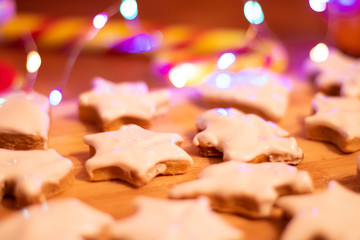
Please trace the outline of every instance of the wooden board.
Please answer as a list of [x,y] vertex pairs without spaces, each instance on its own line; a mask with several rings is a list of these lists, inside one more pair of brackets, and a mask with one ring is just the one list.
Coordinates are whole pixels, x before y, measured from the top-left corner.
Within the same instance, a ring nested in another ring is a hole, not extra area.
[[[161,198],[166,198],[171,187],[178,183],[196,178],[198,174],[205,166],[222,161],[221,159],[200,157],[196,148],[192,143],[192,139],[196,133],[194,123],[196,119],[206,108],[183,97],[189,93],[185,90],[176,90],[172,96],[172,101],[170,113],[154,121],[151,130],[165,132],[176,132],[183,136],[185,140],[182,146],[194,159],[194,164],[186,174],[174,176],[163,176],[157,177],[147,185],[139,188],[135,188],[121,181],[88,182],[88,177],[84,169],[84,164],[89,156],[88,146],[83,143],[83,135],[94,133],[99,130],[94,126],[84,124],[77,119],[77,100],[64,102],[52,109],[52,119],[49,138],[49,147],[53,148],[62,155],[72,160],[75,166],[75,174],[76,180],[73,186],[67,191],[55,198],[76,197],[96,208],[111,214],[116,218],[123,218],[132,214],[135,210],[132,205],[132,201],[136,196],[143,195]],[[286,117],[277,123],[292,134],[297,139],[299,146],[304,150],[305,158],[298,168],[308,170],[313,179],[316,191],[326,188],[330,180],[336,180],[351,189],[356,189],[356,169],[355,164],[358,153],[343,154],[333,145],[321,142],[310,141],[305,138],[303,119],[311,113],[311,100],[314,93],[309,83],[296,81]],[[231,214],[219,214],[236,227],[244,230],[247,239],[262,239],[266,240],[278,239],[286,224],[286,220],[280,219],[271,219],[255,220]],[[0,208],[0,219],[2,219],[15,211],[12,200],[4,199]]]

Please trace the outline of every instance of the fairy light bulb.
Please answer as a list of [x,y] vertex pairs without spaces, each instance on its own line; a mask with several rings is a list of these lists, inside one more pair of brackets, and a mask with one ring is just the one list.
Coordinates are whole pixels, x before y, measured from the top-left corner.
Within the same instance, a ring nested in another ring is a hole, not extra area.
[[309,54],[310,58],[313,62],[322,62],[326,61],[329,55],[329,50],[326,44],[322,43],[318,43],[314,48],[312,48]]
[[37,72],[41,65],[41,58],[38,52],[34,51],[30,51],[27,56],[27,60],[26,67],[28,72],[33,73]]
[[222,72],[217,75],[216,74],[215,81],[216,88],[221,89],[230,89],[232,84],[232,79],[230,74],[226,72]]
[[175,67],[170,70],[169,75],[170,80],[175,87],[180,88],[184,87],[190,78],[195,76],[196,72],[196,69],[194,65],[190,63],[184,63]]
[[322,12],[326,10],[328,0],[309,0],[309,4],[312,10],[316,11],[317,12]]
[[120,12],[124,18],[128,20],[132,20],[136,18],[138,14],[138,8],[136,0],[123,0],[120,6]]
[[223,70],[227,69],[229,67],[235,62],[236,58],[235,54],[231,53],[225,53],[221,55],[217,63],[217,65],[218,69]]
[[99,29],[103,28],[106,23],[107,23],[108,19],[108,15],[105,13],[101,13],[99,14],[98,14],[94,17],[93,22],[93,26],[98,29]]
[[54,106],[58,105],[61,101],[62,99],[62,95],[61,90],[57,89],[53,89],[55,90],[52,90],[49,96],[49,101],[52,106]]
[[264,15],[262,9],[260,5],[257,1],[247,1],[244,6],[244,14],[247,20],[252,24],[259,24],[263,22],[264,20]]

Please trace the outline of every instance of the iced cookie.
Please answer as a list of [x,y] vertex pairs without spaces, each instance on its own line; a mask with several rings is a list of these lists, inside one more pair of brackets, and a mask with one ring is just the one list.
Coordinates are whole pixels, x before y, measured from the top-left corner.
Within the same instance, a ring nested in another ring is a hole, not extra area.
[[234,213],[238,213],[253,217],[269,217],[272,213],[274,203],[278,197],[284,195],[308,193],[313,191],[312,180],[306,171],[302,171],[282,163],[265,163],[259,164],[243,163],[232,161],[221,163],[209,166],[200,173],[199,179],[177,185],[170,191],[170,197],[175,198],[196,198],[200,196],[207,196],[211,201],[212,207],[217,210]]
[[306,118],[305,117],[306,135],[307,137],[314,140],[325,141],[333,143],[343,152],[353,152],[360,149],[360,128],[359,124],[360,120],[360,101],[354,98],[336,97],[329,97],[320,93],[316,94],[312,102],[313,109],[315,110],[315,114]]
[[95,235],[106,225],[110,224],[114,219],[109,215],[93,208],[83,203],[76,199],[68,199],[59,199],[50,201],[42,204],[30,206],[29,208],[25,208],[4,219],[0,223],[0,235],[3,240],[60,240],[77,240],[88,239]]
[[284,76],[265,68],[256,68],[243,70],[236,74],[225,72],[218,73],[208,78],[206,82],[199,87],[201,95],[205,102],[214,107],[233,107],[248,113],[254,113],[272,121],[276,121],[280,119],[285,115],[288,104],[289,93],[291,88],[289,79]]
[[348,56],[333,48],[331,48],[328,56],[325,61],[320,61],[316,62],[309,59],[305,62],[305,71],[310,78],[314,79],[315,87],[320,91],[328,95],[338,95],[356,97],[360,97],[360,62]]
[[133,124],[121,126],[120,130],[84,136],[84,142],[90,146],[90,154],[95,155],[86,162],[86,169],[92,181],[97,181],[113,179],[120,179],[128,182],[136,186],[141,186],[147,183],[157,175],[169,175],[182,174],[186,172],[189,166],[193,164],[192,158],[182,149],[178,146],[183,141],[182,137],[177,134],[169,133],[158,133],[147,130]]
[[104,131],[110,131],[119,129],[119,127],[126,124],[133,123],[142,126],[148,126],[155,117],[166,112],[169,101],[169,94],[167,90],[160,90],[149,92],[146,83],[142,82],[131,82],[115,83],[99,78],[95,78],[93,84],[94,85],[92,90],[81,94],[79,98],[79,117],[81,121],[97,123],[101,126]]
[[15,196],[18,207],[21,206],[38,202],[43,202],[47,198],[55,195],[65,190],[73,183],[74,177],[72,172],[73,166],[72,162],[68,159],[62,157],[54,149],[42,150],[29,150],[25,151],[19,150],[12,150],[0,149],[0,198],[7,195]]
[[282,235],[281,240],[303,240],[322,239],[326,240],[345,239],[360,239],[360,232],[358,229],[358,224],[360,220],[360,195],[345,188],[336,182],[331,182],[328,189],[324,192],[313,194],[297,196],[286,196],[282,197],[277,201],[277,205],[285,210],[292,218],[286,227]]
[[234,240],[243,238],[243,233],[239,230],[229,225],[213,212],[209,208],[207,199],[204,198],[195,200],[167,200],[144,197],[139,197],[134,200],[137,210],[136,214],[126,219],[120,220],[111,225],[108,229],[105,239],[118,240],[122,239],[133,240],[155,240],[170,239],[174,240],[193,239],[220,240]]
[[0,148],[23,150],[36,149],[47,149],[48,132],[50,122],[49,111],[50,106],[47,97],[33,91],[28,93],[20,90],[11,91],[0,94]]
[[224,161],[233,160],[243,162],[262,162],[266,161],[277,162],[284,162],[290,164],[298,164],[303,158],[302,150],[298,147],[295,139],[288,137],[288,132],[279,127],[275,123],[266,121],[259,117],[253,114],[245,114],[233,108],[224,109],[220,108],[208,110],[197,119],[196,126],[200,132],[194,137],[193,142],[200,150],[201,155],[206,156],[223,156]]

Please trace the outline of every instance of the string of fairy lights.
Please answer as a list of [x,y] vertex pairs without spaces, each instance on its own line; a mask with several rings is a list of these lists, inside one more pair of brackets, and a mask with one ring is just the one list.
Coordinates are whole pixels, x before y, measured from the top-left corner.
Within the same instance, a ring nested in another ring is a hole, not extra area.
[[126,20],[131,21],[135,21],[138,17],[138,8],[136,0],[122,0],[122,1],[111,6],[106,10],[96,15],[93,19],[92,23],[92,28],[88,31],[87,35],[80,39],[74,47],[71,52],[64,70],[60,84],[60,86],[52,90],[49,95],[49,101],[51,105],[56,106],[61,102],[62,98],[62,89],[65,87],[70,75],[72,69],[78,57],[85,45],[87,41],[93,39],[100,30],[105,26],[109,19],[115,15],[119,12]]
[[[327,32],[325,36],[325,40],[328,36],[331,23],[332,25],[331,20],[333,17],[335,11],[339,11],[345,13],[350,10],[356,9],[359,5],[358,0],[309,0],[309,5],[312,10],[318,13],[327,12],[328,17],[328,21]],[[309,57],[314,62],[323,62],[327,60],[329,55],[329,49],[328,45],[324,42],[320,42],[310,50]]]
[[[62,101],[62,89],[65,87],[74,64],[77,58],[81,52],[86,42],[95,37],[96,34],[104,27],[111,17],[118,13],[122,15],[125,21],[139,23],[138,14],[138,5],[136,0],[123,0],[111,6],[103,12],[96,15],[93,19],[91,28],[86,36],[80,40],[73,48],[68,59],[61,81],[60,86],[52,90],[49,96],[49,101],[51,105],[56,106]],[[264,22],[265,17],[260,4],[258,1],[245,1],[243,11],[245,17],[250,24],[247,33],[249,33],[249,41],[256,36],[258,26]],[[27,60],[26,64],[27,74],[26,86],[32,88],[41,64],[41,58],[34,43],[27,49]],[[170,70],[169,74],[169,78],[175,87],[182,87],[186,85],[188,79],[197,71],[191,63],[183,63]],[[317,12],[322,12],[327,10],[328,4],[332,1],[337,1],[337,3],[346,6],[351,6],[357,0],[309,0],[309,5],[311,9]],[[325,43],[319,43],[309,52],[310,58],[314,61],[325,61],[329,53],[329,49]],[[226,52],[219,57],[217,63],[217,69],[222,71],[227,69],[236,61],[237,55],[232,52]]]
[[[61,86],[52,90],[49,96],[49,101],[51,105],[56,106],[62,101],[62,90],[68,79],[72,68],[86,41],[92,39],[96,34],[99,31],[103,28],[111,17],[117,13],[114,9],[118,9],[122,16],[128,21],[138,20],[138,8],[136,0],[122,0],[119,7],[111,7],[107,10],[96,15],[93,19],[93,26],[85,38],[80,40],[80,41],[76,46],[71,53],[66,67],[61,82]],[[169,77],[175,87],[181,87],[185,85],[189,77],[191,77],[195,70],[193,65],[189,63],[185,63],[169,71]],[[260,4],[256,1],[247,1],[244,5],[244,15],[251,25],[256,25],[261,24],[264,20],[264,15]],[[41,65],[41,59],[39,54],[35,50],[28,53],[27,66],[28,72],[36,73]],[[233,64],[236,60],[236,54],[229,52],[221,55],[219,58],[217,65],[219,70],[225,70]]]

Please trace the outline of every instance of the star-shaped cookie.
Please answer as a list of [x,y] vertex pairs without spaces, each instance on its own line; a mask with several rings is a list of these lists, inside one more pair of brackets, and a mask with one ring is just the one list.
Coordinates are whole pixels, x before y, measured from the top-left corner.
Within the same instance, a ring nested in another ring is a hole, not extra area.
[[288,99],[291,87],[289,78],[265,68],[255,68],[253,69],[245,69],[236,74],[225,72],[221,72],[211,76],[198,88],[204,101],[215,107],[233,107],[245,112],[257,114],[267,119],[274,121],[280,120],[285,115],[288,104]]
[[133,124],[121,126],[120,130],[84,136],[84,142],[90,146],[90,152],[96,154],[86,162],[86,168],[91,180],[96,181],[114,179],[121,179],[130,183],[136,186],[142,186],[159,174],[166,175],[183,174],[193,163],[192,158],[182,149],[178,145],[183,141],[182,137],[177,134],[171,133],[158,133],[147,130]]
[[85,204],[74,198],[69,198],[67,199],[62,199],[52,200],[47,203],[32,206],[23,209],[4,219],[0,223],[0,235],[2,240],[50,240],[72,240],[89,239],[99,233],[104,226],[113,222],[113,218],[108,214],[95,209]]
[[208,202],[205,198],[194,200],[167,200],[144,197],[139,197],[135,199],[135,204],[138,210],[136,214],[126,219],[117,222],[110,226],[109,231],[110,239],[117,239],[140,240],[144,239],[151,240],[163,240],[170,239],[174,240],[193,239],[220,240],[234,240],[243,238],[243,233],[239,230],[229,225],[209,209]]
[[194,144],[199,147],[201,154],[205,156],[221,156],[222,152],[224,161],[233,160],[243,162],[278,161],[292,164],[298,164],[303,158],[302,150],[298,147],[295,139],[288,137],[288,132],[279,127],[275,123],[266,121],[254,114],[245,114],[233,108],[225,109],[220,108],[209,110],[202,114],[196,122],[196,126],[201,132],[196,135],[193,140]]
[[25,151],[0,149],[0,199],[5,195],[11,195],[15,197],[18,206],[21,206],[37,202],[43,202],[47,198],[55,195],[65,190],[72,184],[74,177],[72,172],[73,166],[72,162],[58,154],[55,150],[51,149],[45,150],[29,150]]
[[0,95],[0,148],[21,150],[38,149],[47,149],[48,132],[50,123],[49,111],[50,107],[47,97],[36,92],[26,92],[18,90],[11,90],[13,91],[6,92]]
[[271,215],[274,203],[279,196],[284,195],[307,193],[311,192],[313,189],[311,178],[306,171],[297,170],[296,168],[282,163],[263,163],[259,164],[243,163],[230,161],[209,166],[200,173],[199,179],[177,185],[170,191],[170,197],[175,198],[195,198],[201,196],[206,196],[210,198],[213,208],[222,211],[242,214],[253,217],[267,217]]
[[309,58],[305,63],[305,71],[309,76],[310,78],[314,78],[314,81],[317,88],[322,92],[329,95],[338,95],[352,97],[360,97],[360,77],[359,79],[360,66],[359,62],[354,58],[348,56],[333,48],[329,48],[329,54],[326,60],[317,62],[312,60]]
[[118,130],[120,126],[130,123],[134,123],[142,126],[146,126],[150,125],[152,119],[159,115],[164,113],[167,109],[169,100],[169,94],[167,90],[160,90],[149,92],[145,82],[130,82],[114,83],[98,77],[94,79],[94,86],[92,90],[81,94],[79,98],[79,119],[86,122],[96,122],[106,131]]
[[359,124],[360,120],[360,101],[354,98],[336,97],[330,97],[320,93],[317,93],[312,102],[313,109],[315,110],[315,114],[306,118],[305,117],[306,136],[311,139],[330,142],[338,146],[338,148],[344,152],[353,152],[360,149],[360,128]]
[[329,183],[330,184],[327,190],[320,193],[298,196],[286,196],[279,199],[276,204],[292,216],[291,220],[288,224],[281,238],[283,240],[300,240],[321,239],[334,240],[341,239],[345,240],[356,239],[360,239],[360,232],[358,226],[360,219],[360,195],[351,191],[346,189],[335,181]]

